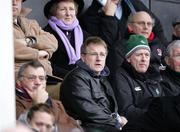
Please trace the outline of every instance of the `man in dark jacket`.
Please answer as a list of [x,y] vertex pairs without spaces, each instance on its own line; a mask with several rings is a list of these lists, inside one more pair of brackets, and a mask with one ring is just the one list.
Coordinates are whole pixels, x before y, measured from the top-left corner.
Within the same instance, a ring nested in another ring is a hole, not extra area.
[[[111,86],[106,78],[109,74],[109,71],[107,67],[105,67],[105,62],[107,54],[107,45],[103,40],[98,37],[89,37],[84,43],[81,48],[81,59],[77,63],[77,68],[73,69],[65,78],[61,85],[60,98],[68,113],[75,118],[81,120],[85,130],[89,131],[93,131],[93,128],[97,129],[103,132],[108,132],[119,131],[120,127],[121,127],[128,121],[123,117],[118,117],[117,111],[117,104]],[[116,117],[119,119],[118,121]]]
[[160,86],[159,81],[161,80],[160,75],[154,68],[149,65],[150,61],[150,47],[148,46],[148,42],[146,38],[144,36],[140,35],[131,35],[129,39],[126,44],[126,59],[121,66],[117,69],[114,80],[113,81],[114,86],[113,86],[118,105],[119,113],[120,114],[124,115],[128,120],[129,121],[133,121],[146,111],[150,102],[153,97],[158,97],[163,95],[163,92],[161,87]]
[[163,79],[162,83],[161,83],[165,90],[165,94],[169,96],[174,96],[180,94],[180,40],[175,40],[169,44],[167,48],[167,54],[165,58],[165,61],[167,65],[166,70],[162,72],[162,75]]
[[123,132],[179,132],[180,130],[180,115],[179,117],[180,111],[180,94],[177,96],[165,97],[155,98],[151,103],[147,112],[140,117],[137,121],[132,123],[130,122],[127,123],[123,128]]

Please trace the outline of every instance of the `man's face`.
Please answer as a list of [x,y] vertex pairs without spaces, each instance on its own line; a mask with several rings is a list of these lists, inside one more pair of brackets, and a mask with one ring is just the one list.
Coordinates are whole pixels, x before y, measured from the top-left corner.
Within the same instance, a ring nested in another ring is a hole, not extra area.
[[172,54],[171,53],[170,57],[168,57],[165,59],[167,64],[168,65],[172,68],[171,69],[175,70],[176,72],[180,72],[180,48],[176,48],[178,47],[174,48]]
[[13,8],[13,18],[17,18],[19,15],[21,11],[22,5],[22,0],[12,0]]
[[139,35],[143,35],[145,38],[149,38],[150,34],[151,34],[152,30],[154,24],[152,19],[149,15],[149,14],[143,11],[140,12],[134,15],[132,22],[128,23],[128,28],[134,33]]
[[91,69],[97,73],[99,75],[102,70],[104,69],[105,65],[106,58],[107,54],[107,51],[105,47],[103,46],[105,45],[100,45],[92,43],[86,48],[86,53],[81,55],[81,57],[82,61],[86,63],[90,68]]
[[180,24],[178,24],[174,27],[173,32],[173,33],[176,37],[180,37]]
[[135,69],[138,73],[145,73],[147,70],[149,66],[150,60],[150,52],[146,49],[140,49],[136,51],[127,59],[127,60]]
[[50,114],[45,112],[44,112],[39,111],[35,112],[32,118],[29,122],[29,123],[31,126],[33,128],[39,132],[53,132],[53,129],[54,119],[53,115]]
[[58,3],[58,7],[56,13],[56,17],[61,20],[66,24],[69,25],[67,24],[72,24],[74,21],[76,17],[76,12],[77,10],[75,6],[74,2],[72,2],[66,1],[68,2],[63,1]]
[[22,76],[18,81],[19,85],[28,91],[33,92],[37,90],[39,88],[45,88],[46,86],[46,75],[44,69],[42,67],[34,68],[30,66],[26,68]]

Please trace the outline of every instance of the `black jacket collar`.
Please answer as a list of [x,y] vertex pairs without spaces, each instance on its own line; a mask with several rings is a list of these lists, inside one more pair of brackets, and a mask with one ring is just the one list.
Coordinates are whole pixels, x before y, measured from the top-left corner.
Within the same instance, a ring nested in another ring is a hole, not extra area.
[[110,73],[109,69],[107,68],[109,67],[105,67],[101,72],[100,75],[97,75],[92,69],[91,70],[89,66],[80,59],[80,61],[79,59],[76,63],[78,67],[80,67],[89,73],[91,76],[96,77],[104,77],[109,75]]

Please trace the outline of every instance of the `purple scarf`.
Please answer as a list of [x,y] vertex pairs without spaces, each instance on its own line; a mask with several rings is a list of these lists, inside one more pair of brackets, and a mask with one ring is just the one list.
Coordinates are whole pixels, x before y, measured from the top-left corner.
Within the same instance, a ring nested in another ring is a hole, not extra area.
[[[81,46],[83,42],[83,33],[78,21],[77,18],[76,18],[72,24],[68,24],[68,25],[63,22],[55,17],[53,15],[48,21],[49,24],[53,30],[57,32],[57,33],[61,39],[62,40],[67,52],[69,59],[69,64],[75,64],[78,59],[80,59],[80,52]],[[61,29],[66,30],[73,30],[74,28],[75,47],[75,51],[74,49],[70,43],[68,39]],[[57,27],[59,26],[60,28]]]

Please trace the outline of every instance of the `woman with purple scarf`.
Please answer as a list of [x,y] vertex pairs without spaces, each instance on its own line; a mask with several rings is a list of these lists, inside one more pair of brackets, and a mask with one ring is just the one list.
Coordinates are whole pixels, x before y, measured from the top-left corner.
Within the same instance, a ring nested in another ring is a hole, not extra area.
[[79,24],[79,22],[76,16],[78,12],[80,12],[83,8],[84,3],[83,0],[51,0],[45,5],[44,9],[44,13],[45,15],[48,19],[48,24],[44,29],[44,30],[49,32],[55,36],[58,41],[58,48],[56,52],[55,51],[50,61],[53,69],[53,75],[63,78],[69,71],[73,69],[76,65],[75,66],[76,61],[80,59],[80,49],[83,42],[88,35],[86,32],[83,32]]

